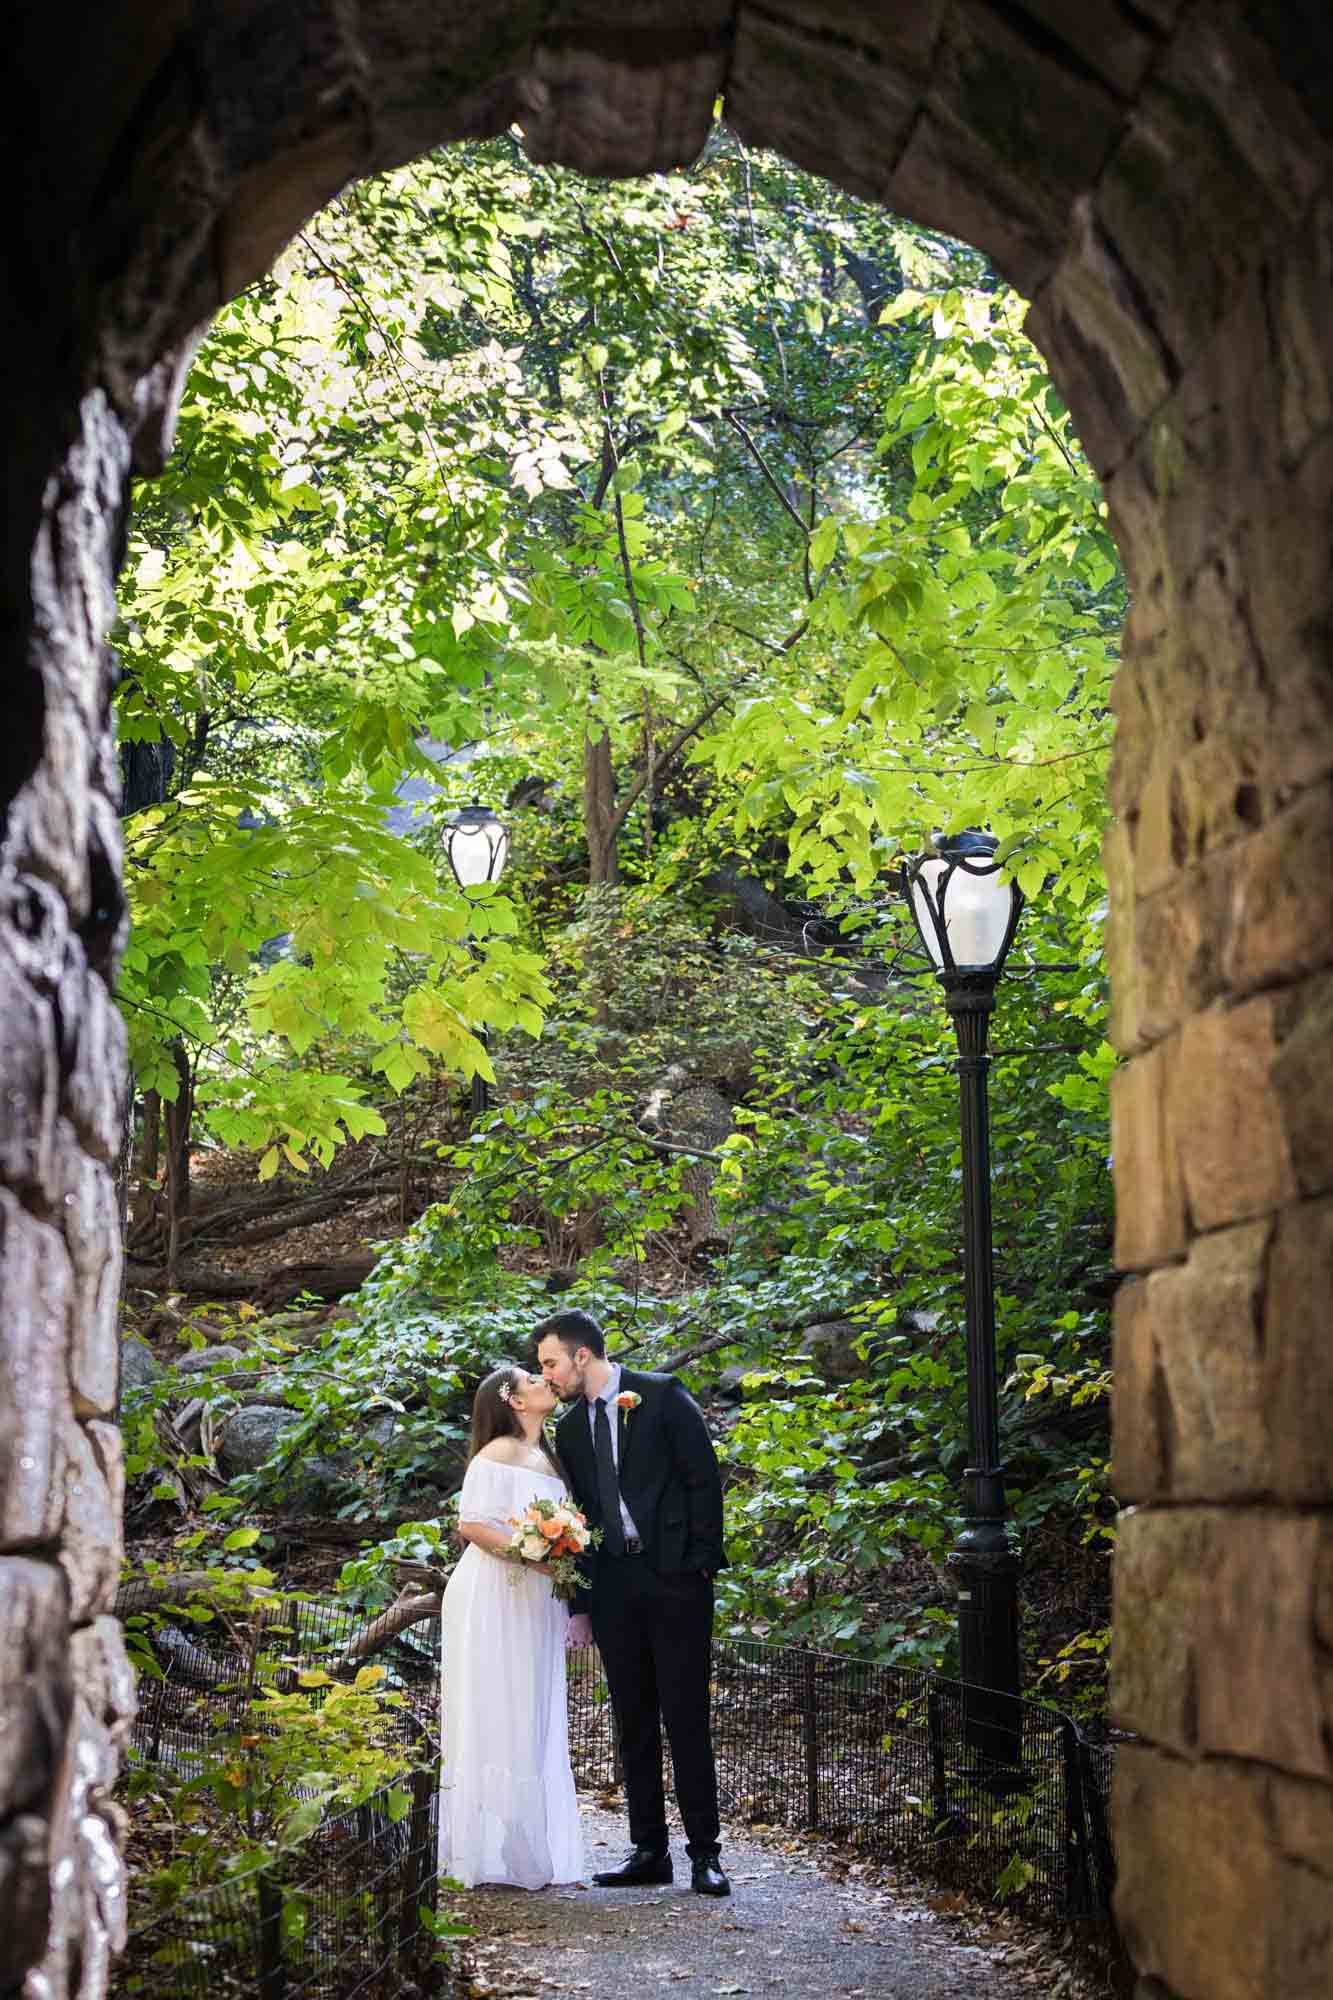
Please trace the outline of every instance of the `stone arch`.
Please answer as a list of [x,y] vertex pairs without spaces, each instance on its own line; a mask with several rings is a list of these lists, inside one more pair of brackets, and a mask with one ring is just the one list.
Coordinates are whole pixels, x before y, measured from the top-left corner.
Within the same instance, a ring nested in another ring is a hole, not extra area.
[[1312,1999],[1333,1984],[1333,1551],[1328,1298],[1333,1286],[1333,681],[1329,528],[1333,511],[1333,16],[1316,0],[788,0],[509,1],[463,10],[412,0],[230,0],[208,7],[110,0],[71,35],[59,9],[23,0],[10,27],[15,203],[3,252],[12,278],[11,439],[3,621],[8,728],[0,761],[0,977],[5,1025],[0,1177],[0,1710],[0,1988],[47,2000],[100,1993],[120,1916],[108,1787],[129,1699],[117,1628],[105,1615],[115,1571],[114,1164],[124,1050],[107,985],[120,933],[106,626],[129,468],[160,464],[194,332],[345,180],[520,121],[534,153],[600,175],[665,169],[697,152],[718,94],[744,138],[981,247],[1034,302],[1031,324],[1105,485],[1134,597],[1120,679],[1110,872],[1116,1036],[1128,1057],[1114,1101],[1119,1261],[1132,1272],[1118,1314],[1117,1488],[1129,1503],[1118,1573],[1118,1705],[1144,1741],[1121,1760],[1122,1917],[1147,2000]]

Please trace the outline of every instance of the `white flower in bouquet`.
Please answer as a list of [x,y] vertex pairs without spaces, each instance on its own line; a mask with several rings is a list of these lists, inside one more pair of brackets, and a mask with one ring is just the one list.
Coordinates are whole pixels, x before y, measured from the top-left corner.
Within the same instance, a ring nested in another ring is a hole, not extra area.
[[594,1539],[583,1513],[569,1502],[540,1498],[529,1503],[522,1515],[511,1520],[513,1533],[503,1554],[509,1559],[541,1565],[556,1595],[572,1600],[579,1589],[587,1587],[577,1568],[576,1558],[590,1547]]

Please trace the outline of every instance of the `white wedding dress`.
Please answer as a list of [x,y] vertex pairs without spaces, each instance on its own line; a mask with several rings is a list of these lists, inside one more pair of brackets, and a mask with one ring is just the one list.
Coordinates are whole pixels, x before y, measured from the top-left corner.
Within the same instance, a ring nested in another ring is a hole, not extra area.
[[[531,1889],[580,1879],[584,1872],[584,1846],[568,1748],[565,1647],[568,1612],[537,1565],[510,1563],[469,1543],[450,1578],[443,1600],[442,1774],[439,1825],[439,1871],[466,1886],[492,1882]],[[557,1475],[477,1457],[468,1468],[460,1494],[459,1519],[506,1528],[533,1498],[564,1499],[567,1492]]]

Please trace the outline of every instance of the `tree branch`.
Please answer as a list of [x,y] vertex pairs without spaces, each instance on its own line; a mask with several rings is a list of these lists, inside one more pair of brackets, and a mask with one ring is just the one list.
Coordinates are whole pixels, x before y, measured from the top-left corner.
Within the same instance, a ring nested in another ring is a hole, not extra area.
[[[735,686],[725,690],[708,704],[693,720],[682,728],[656,760],[656,768],[659,772],[674,761],[686,744],[735,693]],[[646,771],[639,775],[621,800],[610,822],[612,833],[617,834],[623,826],[628,815],[646,788],[648,776]]]
[[804,541],[808,541],[809,531],[800,513],[782,487],[749,432],[731,408],[724,408],[721,413],[724,419],[740,438],[754,459],[764,479],[785,511],[795,524]]
[[443,1599],[438,1592],[401,1597],[378,1617],[351,1637],[344,1648],[342,1656],[348,1663],[361,1660],[378,1651],[400,1633],[412,1626],[440,1614]]

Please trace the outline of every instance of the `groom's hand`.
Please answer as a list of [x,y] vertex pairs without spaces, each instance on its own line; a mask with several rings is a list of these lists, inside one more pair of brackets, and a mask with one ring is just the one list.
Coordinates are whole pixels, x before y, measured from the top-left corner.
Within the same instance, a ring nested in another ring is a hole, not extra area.
[[592,1642],[592,1630],[590,1616],[585,1613],[573,1613],[569,1618],[566,1636],[566,1647],[570,1649],[588,1647]]

